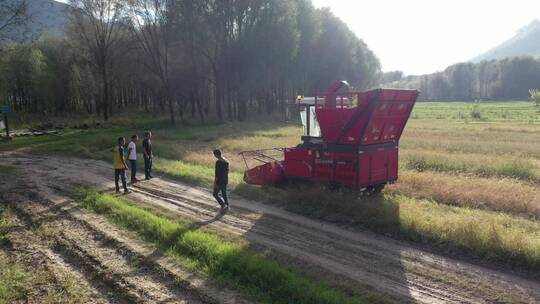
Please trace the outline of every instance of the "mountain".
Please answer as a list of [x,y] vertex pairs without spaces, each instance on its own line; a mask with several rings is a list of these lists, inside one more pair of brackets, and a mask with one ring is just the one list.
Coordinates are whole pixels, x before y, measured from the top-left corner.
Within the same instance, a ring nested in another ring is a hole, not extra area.
[[501,59],[509,57],[524,56],[531,56],[536,57],[540,56],[540,19],[536,19],[528,25],[517,31],[516,35],[503,43],[487,52],[472,59],[471,62],[479,62],[484,60]]
[[[2,35],[4,40],[20,42],[26,42],[37,38],[44,34],[62,35],[65,31],[65,27],[68,20],[68,14],[71,7],[64,3],[52,0],[27,0],[26,16],[28,20],[26,24],[12,27],[6,30]],[[15,3],[21,0],[10,0]]]

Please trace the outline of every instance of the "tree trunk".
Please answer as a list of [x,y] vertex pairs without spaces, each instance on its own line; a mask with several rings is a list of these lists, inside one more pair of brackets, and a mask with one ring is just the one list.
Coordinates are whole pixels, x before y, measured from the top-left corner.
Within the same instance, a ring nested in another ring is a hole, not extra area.
[[174,110],[173,98],[168,97],[169,110],[170,114],[170,121],[172,126],[175,127],[176,125]]
[[103,97],[102,95],[103,100],[102,107],[104,120],[107,121],[109,117],[109,94],[108,77],[106,69],[106,67],[102,67],[103,86]]
[[221,87],[217,84],[217,80],[218,81],[216,78],[215,92],[215,96],[216,110],[217,117],[221,122],[223,119],[222,98],[223,96]]

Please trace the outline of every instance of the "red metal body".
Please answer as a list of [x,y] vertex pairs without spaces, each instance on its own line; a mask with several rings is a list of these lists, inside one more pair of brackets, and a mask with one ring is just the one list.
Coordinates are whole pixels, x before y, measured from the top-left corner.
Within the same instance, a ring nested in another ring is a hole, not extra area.
[[269,184],[274,185],[286,179],[301,179],[353,187],[360,189],[381,189],[385,184],[395,182],[398,177],[398,150],[399,140],[411,113],[419,93],[415,90],[389,89],[378,89],[365,92],[345,93],[336,93],[339,86],[335,84],[329,92],[320,95],[299,106],[303,109],[304,127],[303,143],[296,147],[283,149],[283,158],[259,158],[264,164],[246,171],[245,181],[252,184],[263,185]]

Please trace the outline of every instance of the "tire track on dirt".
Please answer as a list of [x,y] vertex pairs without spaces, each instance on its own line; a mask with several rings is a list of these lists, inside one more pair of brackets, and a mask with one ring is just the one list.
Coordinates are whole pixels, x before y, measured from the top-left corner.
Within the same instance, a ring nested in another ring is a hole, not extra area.
[[10,234],[10,238],[11,248],[8,249],[11,256],[12,256],[28,269],[27,271],[32,273],[33,280],[37,280],[39,285],[37,288],[29,288],[27,298],[30,303],[36,303],[54,300],[55,301],[74,301],[78,303],[82,302],[94,304],[116,303],[120,304],[127,303],[124,299],[117,297],[112,297],[111,289],[101,281],[92,279],[88,279],[87,273],[82,273],[79,265],[73,266],[73,262],[69,262],[66,256],[53,251],[44,239],[35,232],[37,228],[33,229],[16,214],[14,208],[10,208],[10,223],[15,228]]
[[[302,217],[280,209],[235,197],[232,203],[233,211],[220,218],[216,218],[217,207],[209,191],[162,179],[136,184],[135,192],[128,197],[144,204],[151,204],[229,233],[242,236],[256,244],[260,244],[299,261],[306,265],[313,265],[324,270],[320,275],[332,274],[344,278],[343,285],[361,288],[367,286],[388,295],[402,303],[405,299],[425,303],[540,303],[540,284],[536,281],[422,251],[401,242],[367,232],[352,231],[327,223]],[[112,170],[104,162],[55,157],[30,155],[15,153],[12,160],[4,163],[19,163],[35,174],[34,178],[48,187],[60,190],[73,185],[90,185],[110,190]]]
[[181,293],[171,284],[166,282],[150,269],[133,264],[136,259],[130,259],[129,254],[117,247],[114,241],[109,240],[98,233],[91,231],[79,222],[71,219],[65,214],[59,214],[51,205],[33,201],[29,203],[25,202],[9,206],[30,225],[40,225],[46,222],[47,228],[54,230],[53,243],[53,251],[66,257],[70,264],[79,265],[86,274],[93,279],[97,279],[103,282],[118,295],[125,299],[127,303],[205,303],[195,295],[187,293]]

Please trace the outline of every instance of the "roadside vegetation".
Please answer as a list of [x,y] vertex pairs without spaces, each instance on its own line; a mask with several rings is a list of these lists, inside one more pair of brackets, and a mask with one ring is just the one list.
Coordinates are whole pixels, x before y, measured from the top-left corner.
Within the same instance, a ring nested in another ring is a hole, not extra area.
[[295,145],[300,141],[301,125],[272,118],[233,123],[219,123],[189,124],[176,128],[167,128],[167,118],[156,119],[140,117],[113,122],[98,129],[81,130],[65,129],[60,136],[18,138],[8,144],[0,144],[0,150],[14,150],[53,153],[104,160],[110,162],[112,148],[117,137],[139,133],[148,128],[153,130],[156,159],[154,164],[157,173],[199,186],[210,187],[213,179],[213,148],[220,147],[231,161],[231,188],[234,193],[252,199],[280,205],[290,210],[326,220],[364,227],[401,238],[432,244],[449,251],[457,248],[484,258],[516,264],[538,266],[540,202],[540,193],[537,186],[540,181],[540,128],[528,117],[536,112],[532,103],[517,102],[513,103],[479,103],[475,109],[481,112],[482,121],[472,121],[468,118],[452,114],[461,109],[468,112],[471,104],[459,103],[418,103],[401,140],[400,179],[397,184],[386,187],[384,197],[357,199],[348,194],[327,193],[325,189],[317,186],[300,189],[252,187],[241,182],[245,163],[236,153],[246,150]]
[[429,102],[417,103],[415,107],[414,112],[411,116],[412,119],[426,119],[449,120],[458,120],[466,122],[502,122],[506,123],[511,122],[533,123],[538,121],[537,110],[529,101],[513,101],[511,102]]
[[17,264],[12,262],[7,256],[0,254],[0,304],[10,304],[24,299],[26,294],[26,285],[29,275],[22,270]]
[[81,190],[79,194],[83,206],[100,214],[104,214],[112,222],[135,232],[142,238],[155,244],[170,255],[190,262],[190,265],[219,281],[234,287],[264,303],[367,303],[362,300],[353,298],[309,279],[259,254],[254,253],[240,245],[227,242],[216,236],[203,231],[193,230],[177,222],[161,217],[134,205],[123,199],[106,194],[102,194],[89,190]]
[[503,157],[478,154],[462,154],[454,153],[450,154],[438,151],[412,150],[414,151],[406,151],[401,155],[402,161],[402,166],[409,170],[426,171],[447,172],[453,174],[475,175],[481,177],[489,177],[512,178],[525,181],[536,182],[540,182],[540,170],[537,166],[540,162],[536,160],[530,160],[524,157],[507,156]]
[[[7,214],[2,205],[0,205],[0,304],[10,304],[19,300],[23,300],[26,294],[26,286],[29,276],[18,264],[13,262],[11,258],[6,254],[7,250],[6,250],[10,243],[10,238],[8,229],[9,225]],[[6,170],[11,167],[4,167],[3,165],[0,169],[4,169]],[[4,175],[1,173],[0,177]]]
[[446,252],[458,252],[505,264],[540,269],[540,225],[538,221],[514,217],[510,215],[493,211],[445,205],[428,199],[418,199],[399,194],[386,194],[382,196],[357,198],[351,193],[330,192],[311,187],[290,189],[267,189],[271,194],[262,195],[257,189],[241,186],[238,190],[242,195],[268,203],[278,204],[291,211],[328,221],[344,223],[354,226],[361,226],[376,232],[394,236],[394,237],[432,245]]
[[8,219],[6,213],[0,205],[0,246],[4,246],[9,244],[10,240],[9,241],[8,221]]

